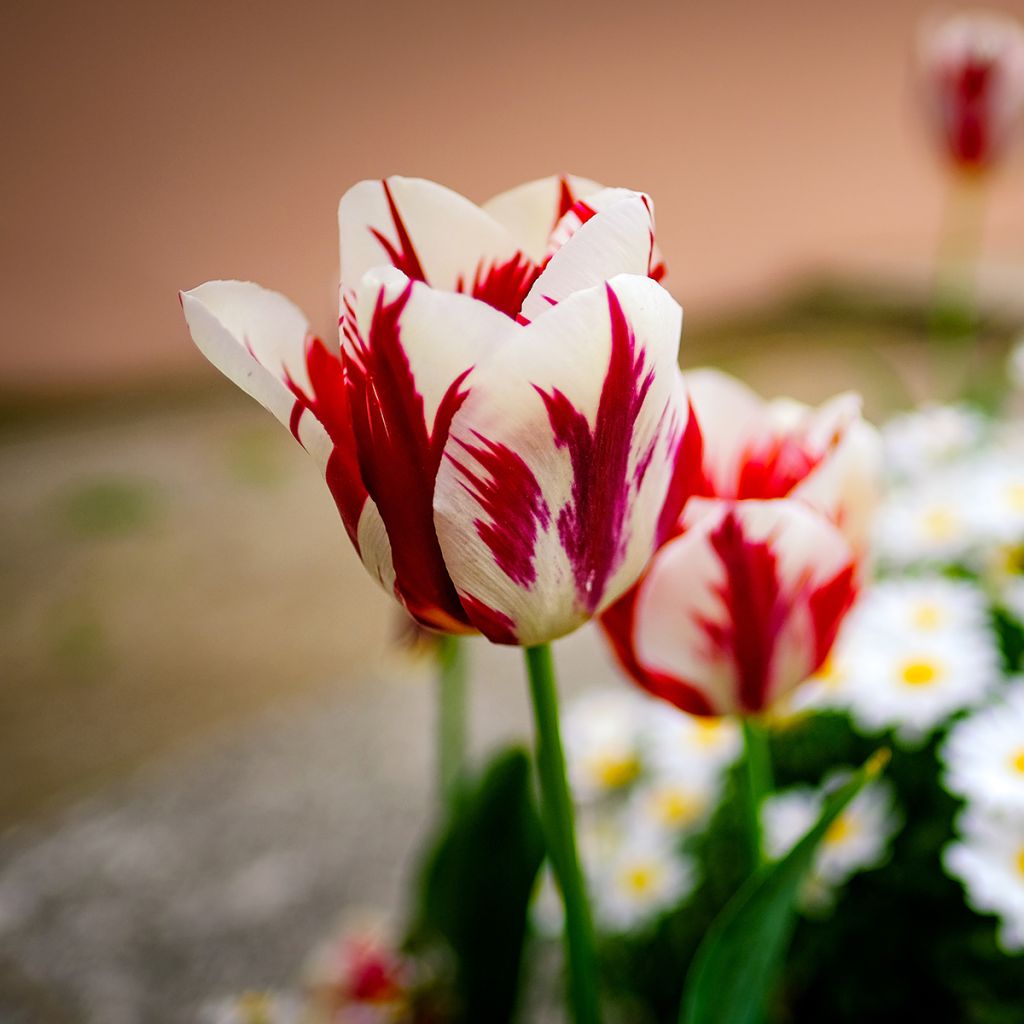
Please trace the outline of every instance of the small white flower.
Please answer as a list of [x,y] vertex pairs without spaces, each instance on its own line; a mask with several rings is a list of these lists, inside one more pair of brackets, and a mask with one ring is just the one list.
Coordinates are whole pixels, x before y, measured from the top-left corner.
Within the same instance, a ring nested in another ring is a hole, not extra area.
[[916,478],[929,475],[935,468],[954,461],[977,447],[986,433],[987,419],[979,412],[965,405],[946,405],[926,404],[917,409],[894,417],[882,429],[883,446],[887,465],[893,474],[906,478]]
[[625,689],[585,694],[568,707],[564,718],[563,735],[569,776],[575,799],[585,802],[622,791],[637,779],[642,769],[642,735],[651,700]]
[[847,636],[844,641],[850,654],[848,669],[850,677],[843,696],[854,721],[864,730],[872,732],[893,728],[900,739],[909,744],[918,743],[954,713],[981,703],[999,678],[1000,666],[994,639],[987,630],[951,629],[930,637],[922,633],[902,635],[878,628],[863,628]]
[[299,999],[290,995],[271,992],[250,992],[212,1001],[199,1011],[200,1024],[298,1024],[302,1019],[302,1005]]
[[999,702],[976,712],[953,728],[941,752],[946,768],[945,778],[947,787],[951,792],[978,804],[1024,815],[1024,681],[1017,681]]
[[705,717],[689,715],[662,701],[651,704],[648,713],[647,740],[649,745],[651,766],[654,773],[674,779],[686,774],[717,774],[734,761],[742,749],[742,734],[735,720],[725,717]]
[[[900,818],[894,809],[893,790],[886,782],[873,782],[863,788],[828,829],[816,854],[808,883],[802,895],[804,906],[820,907],[831,903],[834,891],[856,873],[878,866],[887,855],[890,840],[900,826]],[[766,850],[772,858],[782,857],[802,838],[817,820],[822,810],[825,792],[840,779],[836,775],[821,789],[797,788],[769,797],[762,808]]]
[[663,832],[669,835],[689,834],[701,828],[707,821],[717,802],[721,784],[720,772],[688,768],[669,773],[662,773],[639,784],[630,797],[626,814],[638,828]]
[[938,565],[971,560],[981,540],[977,527],[976,497],[968,474],[962,467],[954,471],[945,471],[928,480],[904,485],[891,491],[878,513],[875,524],[875,547],[880,558],[888,564],[898,567],[917,565]]
[[993,451],[972,467],[969,484],[972,498],[969,507],[975,533],[987,544],[1005,544],[1018,545],[1024,542],[1024,456],[1018,451],[1002,449]]
[[984,631],[989,625],[987,602],[981,590],[972,583],[939,575],[929,575],[879,581],[869,589],[850,617],[854,629],[887,630],[897,635],[908,634],[930,636],[951,630]]
[[668,838],[638,829],[627,837],[606,865],[590,879],[594,894],[596,916],[603,927],[612,932],[626,932],[642,926],[680,903],[694,889],[695,869],[691,860],[680,853]]
[[967,902],[978,913],[995,913],[1000,919],[999,942],[1006,952],[1024,951],[1024,816],[1007,816],[970,807],[959,819],[960,840],[948,846],[944,852],[943,862],[948,874],[960,880],[965,885]]

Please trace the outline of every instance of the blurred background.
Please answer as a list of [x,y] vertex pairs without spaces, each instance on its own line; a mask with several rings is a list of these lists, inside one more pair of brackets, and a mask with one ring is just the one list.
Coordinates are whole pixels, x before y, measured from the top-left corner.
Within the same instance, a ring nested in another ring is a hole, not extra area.
[[[683,366],[715,361],[766,391],[812,399],[858,387],[874,416],[931,394],[949,394],[978,367],[928,360],[928,296],[947,219],[951,174],[928,129],[913,60],[915,32],[934,4],[911,0],[812,5],[795,1],[623,4],[180,3],[8,4],[0,46],[5,133],[0,418],[0,1013],[3,1020],[187,1021],[201,997],[288,978],[334,915],[360,898],[393,903],[404,860],[429,809],[431,710],[428,668],[395,651],[396,616],[351,552],[318,472],[274,421],[201,360],[187,337],[175,293],[212,277],[252,279],[291,295],[326,337],[336,321],[336,203],[357,179],[400,173],[434,178],[479,201],[527,179],[567,171],[653,194],[670,288],[686,309]],[[1024,146],[991,175],[978,245],[979,351],[1004,352],[1024,320]],[[525,722],[516,658],[475,648],[478,742]],[[610,674],[598,646],[585,635],[564,645],[570,688]],[[1023,3],[997,5],[1024,17]]]

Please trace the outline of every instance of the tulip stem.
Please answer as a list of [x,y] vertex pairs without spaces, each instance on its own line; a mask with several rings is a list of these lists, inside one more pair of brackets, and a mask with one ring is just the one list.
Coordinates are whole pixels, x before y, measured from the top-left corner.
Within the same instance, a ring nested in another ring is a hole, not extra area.
[[767,733],[762,724],[752,717],[743,717],[742,724],[744,741],[743,792],[750,869],[751,873],[765,863],[766,857],[764,846],[761,813],[763,802],[773,788],[773,775]]
[[570,1003],[574,1024],[598,1024],[600,1017],[598,999],[594,932],[576,844],[573,806],[567,781],[565,761],[560,735],[557,693],[550,645],[545,644],[525,649],[536,731],[536,760],[541,792],[541,806],[550,860],[559,884],[565,911],[565,939]]
[[438,648],[438,719],[437,748],[440,795],[445,807],[452,809],[457,802],[465,776],[466,752],[466,717],[467,713],[466,654],[463,642],[458,636],[441,635]]

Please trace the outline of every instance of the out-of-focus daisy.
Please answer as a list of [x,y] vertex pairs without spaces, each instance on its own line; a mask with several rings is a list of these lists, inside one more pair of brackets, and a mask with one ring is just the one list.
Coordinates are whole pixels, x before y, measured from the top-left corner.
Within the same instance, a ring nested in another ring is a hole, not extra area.
[[661,773],[639,784],[630,797],[626,815],[638,828],[659,831],[672,835],[687,834],[705,825],[716,803],[720,788],[721,777],[718,772],[683,770]]
[[968,904],[978,913],[993,913],[1000,917],[999,942],[1007,953],[1024,951],[1024,816],[998,814],[970,806],[959,819],[960,840],[945,848],[943,860],[947,873],[964,883]]
[[856,724],[870,732],[893,728],[900,739],[909,744],[918,743],[953,713],[975,706],[983,700],[999,678],[999,662],[994,640],[985,630],[952,630],[930,637],[919,634],[902,635],[879,629],[862,629],[849,642],[863,645],[850,662],[851,681],[845,694],[846,704]]
[[891,419],[881,430],[886,466],[893,475],[903,478],[914,479],[928,476],[936,467],[946,465],[977,448],[988,430],[988,421],[980,412],[966,405],[925,404],[917,409],[899,415]]
[[992,453],[974,466],[970,475],[971,501],[970,509],[975,532],[986,543],[1016,545],[1024,544],[1024,453],[999,450]]
[[303,1019],[303,1005],[298,998],[290,995],[272,992],[249,992],[213,1001],[200,1009],[199,1018],[200,1024],[299,1024]]
[[[879,865],[887,855],[890,841],[900,825],[900,817],[894,808],[893,789],[885,782],[873,782],[864,788],[829,828],[816,854],[809,879],[802,895],[804,905],[810,909],[830,905],[835,890],[856,873]],[[797,788],[768,797],[762,809],[766,849],[772,858],[783,857],[810,829],[821,813],[825,793],[833,783],[829,781],[823,789]]]
[[575,799],[586,802],[623,791],[637,779],[642,769],[642,736],[651,701],[624,688],[616,691],[607,691],[584,695],[568,707],[564,719],[563,734],[569,776]]
[[736,720],[723,717],[702,717],[690,715],[666,703],[652,701],[648,709],[647,728],[651,767],[655,773],[674,778],[686,773],[718,773],[736,759],[742,747],[742,735]]
[[977,528],[976,498],[967,473],[962,468],[956,471],[945,471],[928,480],[893,488],[876,517],[875,528],[875,545],[878,556],[886,563],[898,567],[917,565],[936,565],[966,561],[971,558],[980,540]]
[[955,726],[943,748],[942,756],[946,766],[945,781],[950,791],[977,804],[1003,809],[1024,816],[1024,681],[1017,681],[999,702],[976,712]]
[[988,626],[988,609],[984,594],[973,583],[932,574],[926,576],[892,579],[878,582],[869,588],[849,619],[851,630],[889,630],[898,635],[936,635],[952,630],[985,630]]
[[628,835],[604,867],[591,877],[596,916],[601,926],[612,932],[625,932],[639,928],[676,906],[693,890],[695,879],[695,870],[692,862],[680,853],[670,839],[654,832],[640,829]]

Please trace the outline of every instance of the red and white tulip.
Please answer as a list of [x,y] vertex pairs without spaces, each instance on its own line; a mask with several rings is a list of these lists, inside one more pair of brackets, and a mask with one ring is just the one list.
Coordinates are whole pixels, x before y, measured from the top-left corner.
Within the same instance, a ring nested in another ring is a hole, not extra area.
[[601,617],[602,627],[620,664],[637,683],[691,713],[707,715],[762,712],[811,675],[824,661],[859,588],[869,520],[878,490],[880,450],[876,432],[861,419],[855,396],[840,396],[815,410],[792,402],[766,403],[727,375],[701,370],[687,377],[692,412],[675,481],[686,497],[683,515],[674,522],[644,578]]
[[922,32],[919,51],[926,95],[936,133],[954,165],[969,172],[987,169],[1007,148],[1024,112],[1024,28],[1013,18],[1003,13],[976,11],[958,14],[930,24]]
[[675,454],[688,416],[676,365],[682,310],[658,283],[663,268],[655,246],[651,201],[643,194],[564,177],[529,183],[481,207],[427,180],[391,178],[359,183],[340,200],[342,346],[329,346],[311,335],[306,319],[287,299],[250,283],[212,281],[181,296],[195,343],[217,367],[277,416],[320,464],[346,528],[367,569],[425,626],[453,632],[480,631],[494,642],[533,645],[567,633],[610,604],[638,578],[656,546],[658,520],[670,490]]

